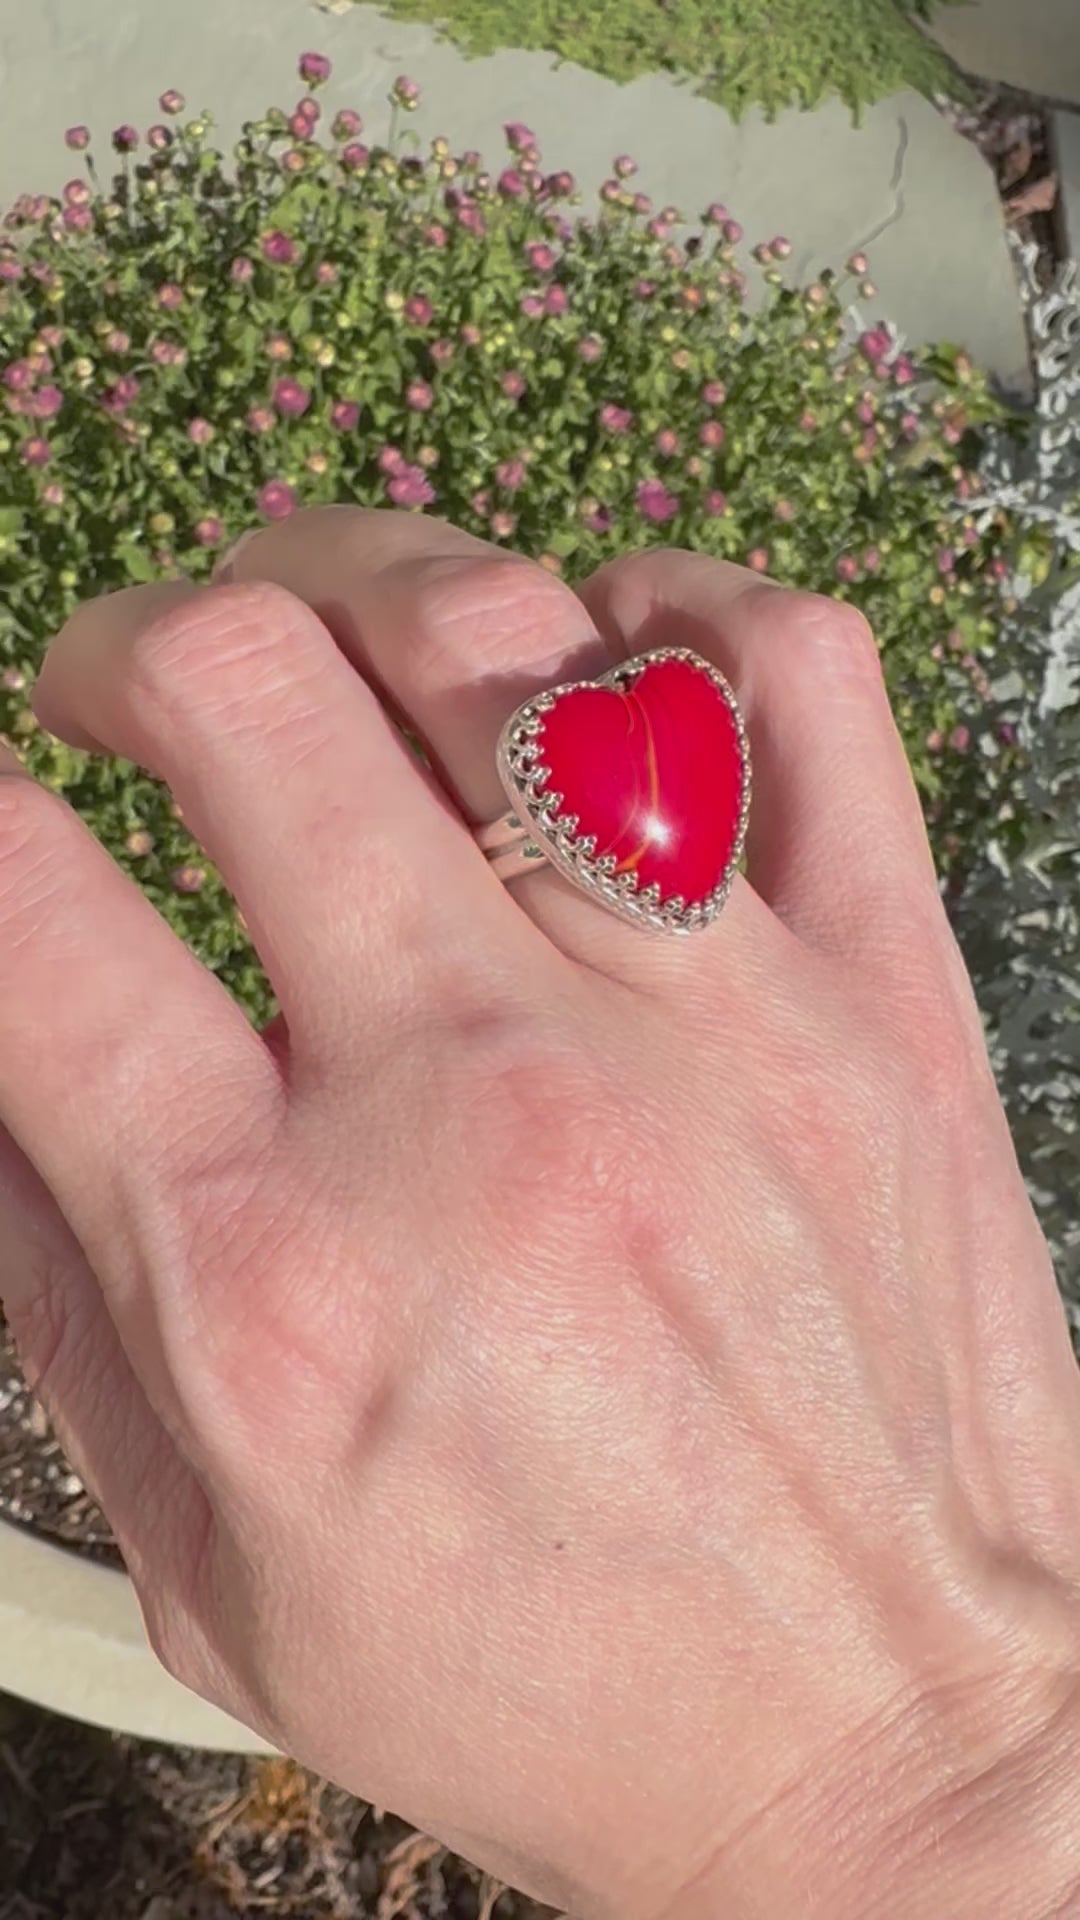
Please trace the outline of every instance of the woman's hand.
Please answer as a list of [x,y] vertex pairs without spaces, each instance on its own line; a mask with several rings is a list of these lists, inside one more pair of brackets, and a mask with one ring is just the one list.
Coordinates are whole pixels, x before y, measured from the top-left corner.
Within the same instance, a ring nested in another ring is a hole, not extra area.
[[[60,801],[10,766],[0,784],[0,1115],[6,1125],[3,1294],[29,1370],[117,1531],[158,1653],[178,1677],[308,1763],[552,1903],[622,1920],[1063,1914],[1080,1870],[1077,1701],[1080,1405],[1063,1314],[1016,1162],[869,633],[854,611],[684,553],[617,561],[576,597],[545,572],[429,520],[337,509],[302,515],[247,542],[226,585],[142,588],[85,606],[51,649],[35,695],[39,720],[68,741],[133,758],[164,778],[239,902],[283,1010],[261,1038]],[[504,888],[467,830],[503,810],[493,751],[501,721],[528,694],[661,643],[689,645],[723,667],[747,717],[756,774],[747,868],[716,924],[681,942],[621,924],[549,870]],[[403,745],[387,707],[426,739],[439,784]]]

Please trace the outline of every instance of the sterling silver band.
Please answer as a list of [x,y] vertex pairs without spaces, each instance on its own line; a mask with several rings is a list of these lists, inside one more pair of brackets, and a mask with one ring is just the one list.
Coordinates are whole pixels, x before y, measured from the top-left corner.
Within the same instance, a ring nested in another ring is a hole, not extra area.
[[545,862],[546,857],[543,849],[531,835],[519,815],[512,811],[501,816],[495,821],[476,830],[475,837],[477,845],[487,856],[490,867],[497,877],[506,881],[522,876]]

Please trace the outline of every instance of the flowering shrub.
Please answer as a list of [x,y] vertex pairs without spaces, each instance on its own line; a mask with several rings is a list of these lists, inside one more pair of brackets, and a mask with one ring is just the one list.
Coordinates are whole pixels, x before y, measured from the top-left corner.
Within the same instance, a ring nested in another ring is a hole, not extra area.
[[[508,126],[508,162],[490,173],[476,153],[453,157],[442,139],[420,154],[404,139],[370,144],[355,112],[339,111],[323,139],[318,90],[330,69],[313,53],[300,62],[306,89],[295,107],[247,126],[228,169],[175,92],[161,96],[162,120],[143,135],[126,125],[112,135],[121,168],[109,185],[93,167],[86,128],[67,134],[80,163],[59,199],[23,198],[0,238],[0,725],[39,777],[63,791],[181,933],[258,1018],[270,1011],[265,982],[227,896],[160,786],[130,767],[66,749],[36,728],[26,697],[45,643],[84,594],[182,573],[204,580],[221,550],[256,519],[279,520],[303,504],[348,500],[440,514],[576,580],[617,552],[657,542],[691,547],[860,604],[878,632],[891,694],[948,884],[957,892],[1029,760],[1011,722],[986,708],[1009,588],[1010,512],[970,513],[983,425],[1013,430],[962,353],[945,349],[914,364],[887,327],[853,319],[848,299],[872,297],[865,259],[805,287],[785,284],[786,239],[758,247],[765,301],[748,306],[737,220],[715,202],[689,239],[676,241],[677,209],[655,209],[620,156],[590,218],[577,216],[573,178],[544,168],[529,128]],[[404,77],[393,90],[395,120],[417,106],[417,87]]]

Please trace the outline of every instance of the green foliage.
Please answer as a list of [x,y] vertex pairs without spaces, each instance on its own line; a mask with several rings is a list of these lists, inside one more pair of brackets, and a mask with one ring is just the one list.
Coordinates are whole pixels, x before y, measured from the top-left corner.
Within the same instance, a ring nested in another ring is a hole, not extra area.
[[175,928],[258,1020],[272,1009],[265,982],[230,899],[158,783],[128,764],[72,752],[37,728],[27,698],[45,646],[81,597],[158,577],[208,578],[214,556],[257,519],[328,501],[426,506],[577,581],[613,554],[651,544],[679,545],[769,571],[782,582],[855,600],[876,627],[889,687],[945,877],[955,892],[1017,794],[1028,750],[999,734],[988,701],[1013,528],[1007,511],[970,517],[982,425],[1003,415],[962,353],[943,348],[919,374],[880,327],[855,338],[845,321],[843,282],[784,284],[785,240],[763,248],[764,304],[748,307],[731,218],[715,206],[684,248],[627,183],[632,163],[621,163],[588,221],[571,217],[572,181],[540,172],[528,128],[511,128],[514,164],[495,179],[436,140],[428,157],[360,146],[354,117],[338,118],[333,144],[320,145],[310,117],[271,115],[246,130],[229,171],[207,144],[205,122],[154,131],[145,161],[130,160],[109,190],[74,181],[61,202],[23,201],[0,249],[0,373],[7,411],[0,423],[0,724],[37,776],[62,791]]
[[908,86],[927,94],[958,91],[961,82],[949,62],[914,22],[935,12],[935,0],[605,0],[601,5],[583,5],[581,0],[379,0],[384,9],[402,19],[435,23],[470,55],[489,54],[503,47],[544,50],[624,83],[652,70],[690,78],[696,89],[738,118],[752,105],[760,105],[770,117],[788,106],[811,108],[835,93],[856,113],[865,105]]

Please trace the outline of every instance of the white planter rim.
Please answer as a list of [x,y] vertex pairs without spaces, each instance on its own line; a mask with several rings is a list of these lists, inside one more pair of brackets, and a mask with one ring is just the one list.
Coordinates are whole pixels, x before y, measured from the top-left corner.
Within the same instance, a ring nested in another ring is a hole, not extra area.
[[182,1686],[165,1671],[149,1648],[131,1581],[121,1571],[94,1562],[23,1527],[0,1519],[0,1689],[72,1718],[115,1731],[168,1743],[228,1752],[264,1754],[274,1751],[253,1733]]

